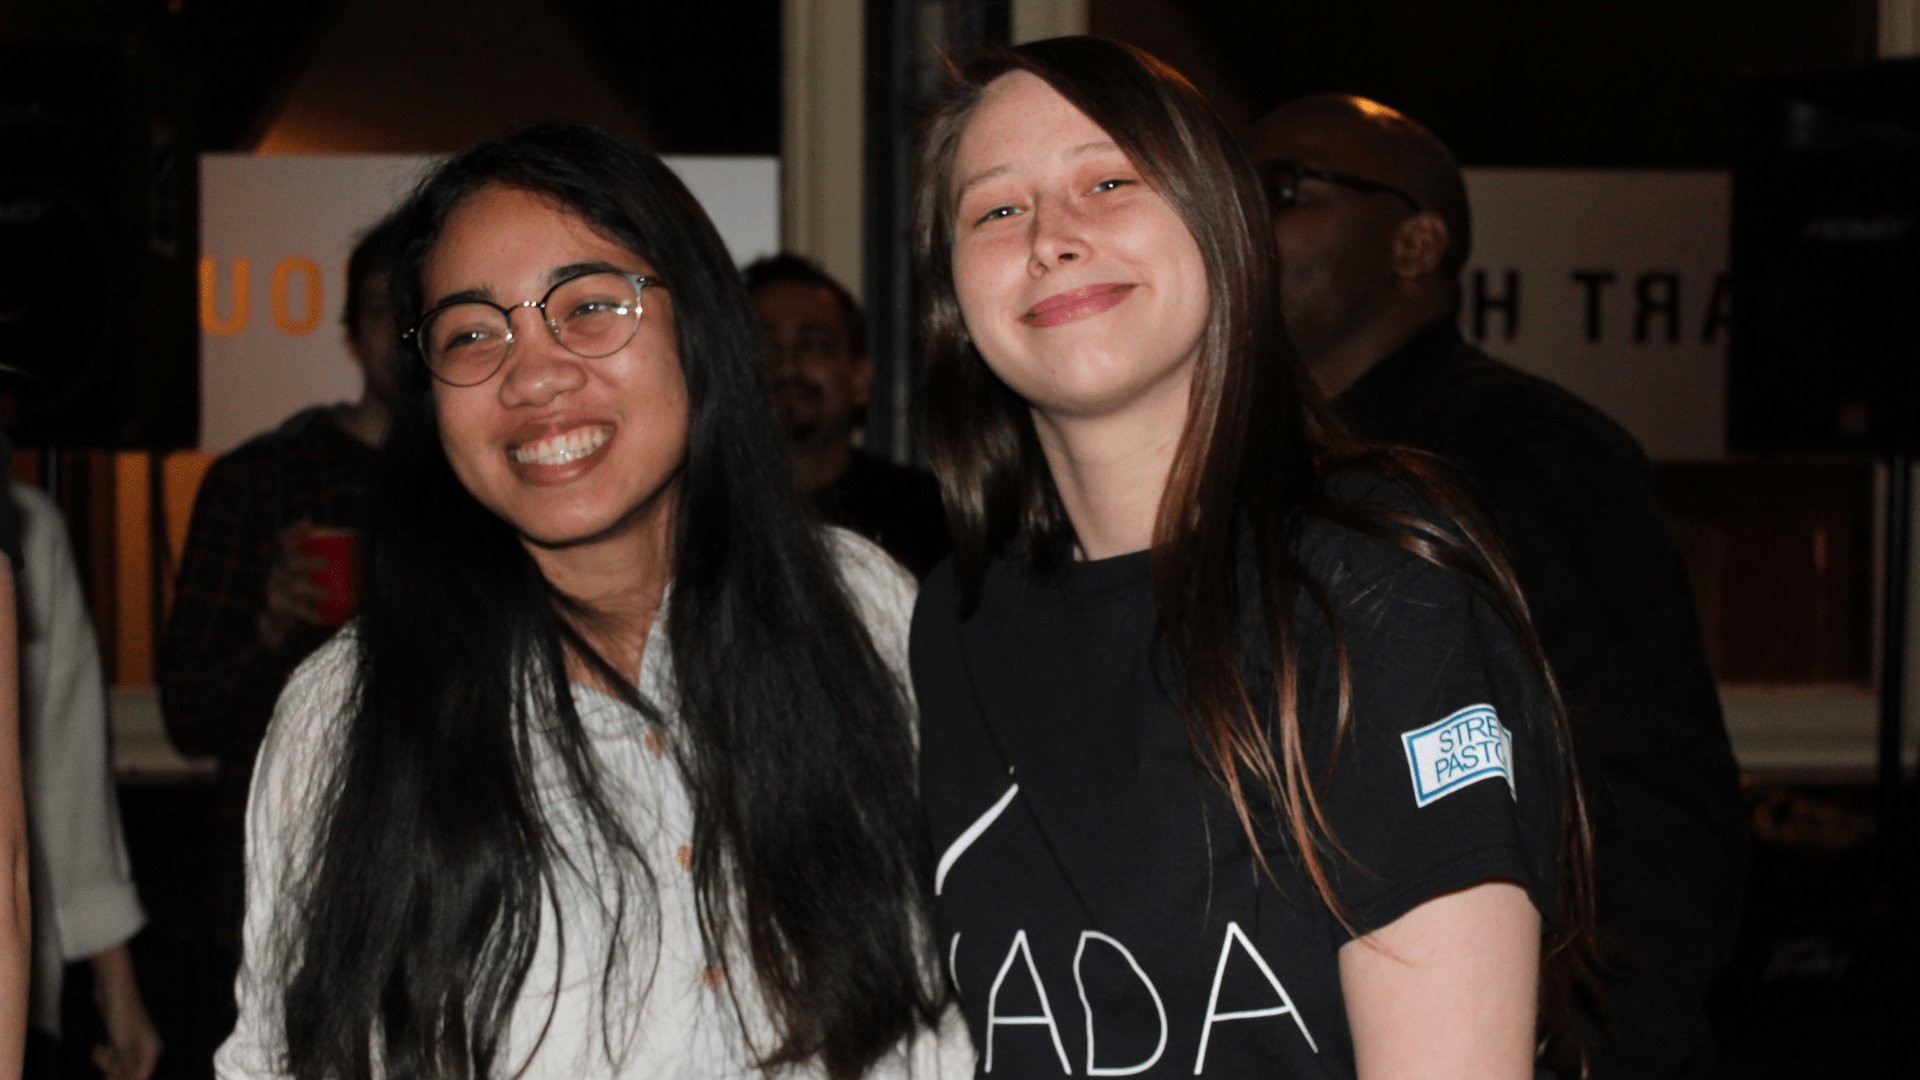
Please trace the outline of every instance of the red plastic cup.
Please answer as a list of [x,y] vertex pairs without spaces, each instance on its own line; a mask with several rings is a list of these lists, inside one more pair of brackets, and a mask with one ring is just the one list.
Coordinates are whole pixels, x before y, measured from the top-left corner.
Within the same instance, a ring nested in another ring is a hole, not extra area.
[[309,581],[328,590],[329,598],[318,605],[318,615],[327,626],[340,626],[350,618],[357,606],[358,597],[356,568],[358,563],[360,535],[356,530],[333,528],[313,528],[305,532],[300,543],[300,551],[305,557],[326,559],[326,565],[309,571]]

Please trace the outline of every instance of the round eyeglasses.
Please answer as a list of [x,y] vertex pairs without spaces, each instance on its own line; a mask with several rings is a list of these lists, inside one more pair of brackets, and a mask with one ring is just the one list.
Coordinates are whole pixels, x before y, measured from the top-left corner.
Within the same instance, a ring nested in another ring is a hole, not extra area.
[[1415,214],[1425,209],[1414,196],[1394,186],[1345,173],[1317,168],[1296,160],[1274,160],[1260,163],[1257,168],[1272,214],[1297,206],[1301,181],[1310,179],[1332,184],[1367,195],[1384,194],[1405,201]]
[[633,338],[643,313],[641,297],[646,285],[661,286],[660,278],[609,270],[596,270],[579,274],[556,283],[541,300],[505,306],[472,297],[449,299],[429,311],[402,336],[416,347],[434,378],[452,386],[473,386],[487,381],[502,368],[516,341],[511,322],[512,312],[522,307],[535,307],[556,341],[573,354],[586,358],[602,358],[620,350]]

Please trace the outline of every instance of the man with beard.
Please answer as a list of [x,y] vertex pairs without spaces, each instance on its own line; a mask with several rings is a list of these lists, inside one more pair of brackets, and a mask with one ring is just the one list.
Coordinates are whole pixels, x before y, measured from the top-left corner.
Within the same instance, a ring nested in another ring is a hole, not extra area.
[[767,341],[769,386],[777,414],[790,434],[796,482],[810,496],[822,520],[850,529],[878,543],[919,578],[923,578],[950,548],[938,484],[929,474],[886,461],[855,446],[852,438],[866,404],[872,369],[865,353],[864,316],[849,292],[810,260],[784,253],[754,262],[744,275]]
[[1388,107],[1360,98],[1325,93],[1286,104],[1255,125],[1245,142],[1265,182],[1283,266],[1279,299],[1292,341],[1341,416],[1363,437],[1440,454],[1497,532],[1509,556],[1569,708],[1594,830],[1597,922],[1611,961],[1605,982],[1612,1007],[1595,1010],[1594,1078],[1704,1078],[1713,1075],[1713,1047],[1702,1005],[1708,986],[1730,954],[1739,920],[1746,842],[1737,776],[1683,565],[1658,509],[1652,471],[1642,449],[1619,425],[1559,387],[1497,361],[1463,341],[1455,323],[1470,240],[1469,206],[1458,163],[1430,131]]

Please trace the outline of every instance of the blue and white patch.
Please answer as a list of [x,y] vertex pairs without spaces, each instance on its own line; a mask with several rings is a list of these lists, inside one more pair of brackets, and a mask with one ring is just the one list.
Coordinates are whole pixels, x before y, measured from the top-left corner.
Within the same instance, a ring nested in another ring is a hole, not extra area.
[[1512,738],[1491,705],[1476,703],[1420,729],[1403,733],[1417,805],[1421,808],[1465,786],[1497,776],[1505,779],[1513,795]]

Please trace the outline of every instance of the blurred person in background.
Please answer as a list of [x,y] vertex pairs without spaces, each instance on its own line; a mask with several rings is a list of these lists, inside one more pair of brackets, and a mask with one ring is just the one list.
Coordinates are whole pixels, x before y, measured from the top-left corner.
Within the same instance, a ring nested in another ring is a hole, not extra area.
[[745,270],[745,279],[767,342],[769,384],[777,414],[789,434],[795,479],[824,521],[850,529],[878,543],[921,579],[950,549],[938,483],[926,472],[894,464],[854,445],[854,435],[868,400],[871,377],[863,311],[848,290],[813,262],[790,253],[758,259]]
[[1281,258],[1280,304],[1290,337],[1339,414],[1362,437],[1439,454],[1494,528],[1509,556],[1570,710],[1595,827],[1596,914],[1603,945],[1614,949],[1606,1006],[1588,1018],[1598,1037],[1595,1078],[1709,1077],[1715,1060],[1702,1003],[1710,983],[1731,955],[1741,909],[1746,843],[1737,774],[1682,561],[1660,513],[1652,470],[1642,449],[1621,426],[1561,388],[1495,360],[1464,341],[1455,325],[1471,235],[1467,195],[1458,163],[1432,132],[1386,106],[1362,98],[1324,93],[1286,104],[1258,122],[1244,141],[1263,178]]
[[11,485],[12,503],[18,509],[23,559],[17,599],[24,775],[32,848],[34,951],[26,1080],[54,1080],[58,1075],[64,965],[86,959],[92,971],[94,998],[108,1041],[92,1055],[107,1080],[147,1080],[157,1064],[162,1045],[142,1000],[128,943],[146,922],[132,878],[114,790],[105,688],[97,643],[60,510],[43,491],[17,482]]
[[[306,409],[213,462],[199,489],[157,662],[162,711],[169,739],[183,755],[218,757],[214,829],[204,919],[216,952],[211,991],[225,999],[238,961],[242,898],[243,818],[254,761],[275,702],[294,668],[336,632],[319,613],[329,594],[307,578],[319,563],[301,554],[303,540],[314,526],[355,531],[363,528],[394,392],[395,357],[400,350],[387,283],[397,256],[390,224],[377,224],[358,241],[349,258],[343,319],[348,350],[364,377],[359,401]],[[231,1003],[210,1007],[207,1053],[231,1024]]]

